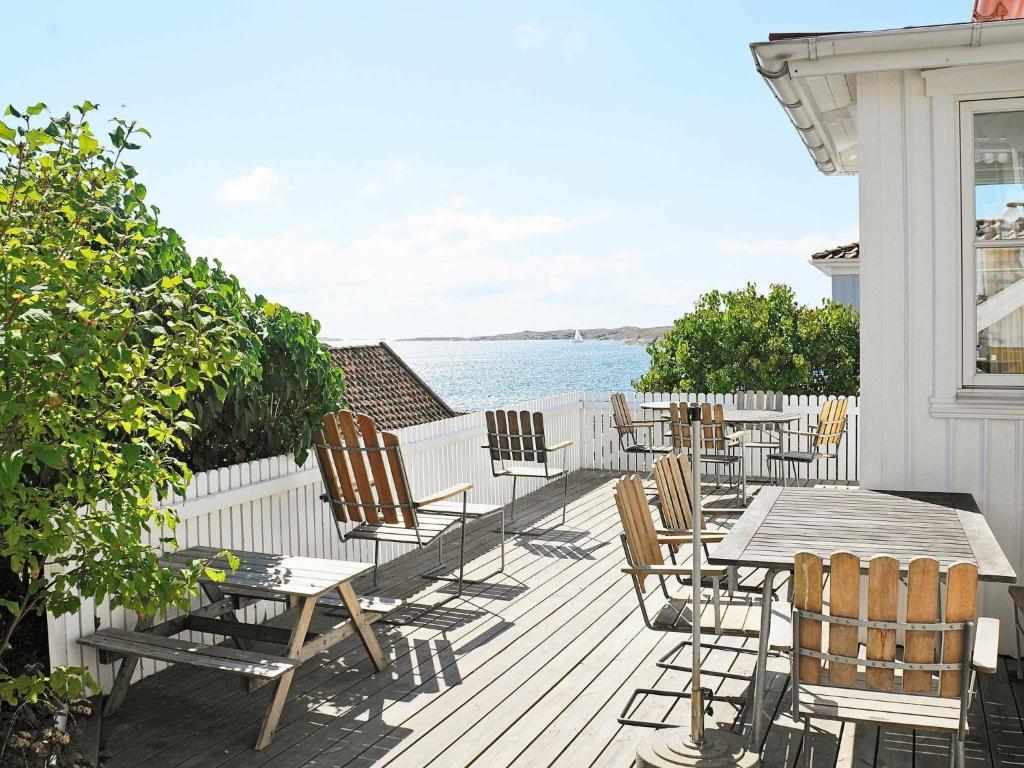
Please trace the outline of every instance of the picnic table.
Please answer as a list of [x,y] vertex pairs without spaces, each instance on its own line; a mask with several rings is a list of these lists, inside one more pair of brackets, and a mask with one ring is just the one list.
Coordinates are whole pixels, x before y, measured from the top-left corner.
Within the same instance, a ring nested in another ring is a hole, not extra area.
[[[910,559],[924,554],[939,560],[941,573],[958,560],[977,563],[979,581],[1015,583],[1016,575],[971,495],[961,493],[870,490],[861,488],[771,487],[763,489],[726,537],[710,552],[710,564],[766,568],[763,592],[765,604],[771,600],[773,585],[778,572],[793,572],[795,555],[803,550],[822,556],[827,571],[829,555],[839,550],[857,555],[865,565],[873,555],[886,554],[898,559],[905,575]],[[763,612],[754,682],[753,701],[762,702],[765,690],[770,611]],[[759,747],[763,737],[763,712],[754,706],[752,744]]]
[[[247,552],[232,552],[240,559],[234,571],[214,547],[192,547],[167,554],[163,560],[171,568],[182,569],[199,559],[224,572],[223,581],[202,576],[199,583],[210,603],[154,626],[151,616],[140,619],[134,630],[109,628],[80,639],[81,643],[101,650],[101,661],[122,660],[103,714],[115,713],[123,702],[134,671],[140,658],[195,665],[242,675],[250,680],[250,690],[271,682],[275,687],[255,747],[262,750],[272,741],[296,668],[304,661],[324,651],[353,634],[357,634],[378,671],[387,667],[370,623],[401,606],[402,600],[357,596],[350,582],[373,567],[369,563]],[[284,615],[290,626],[271,626],[242,622],[235,612],[260,600],[284,601],[290,606]],[[317,604],[341,610],[342,619],[323,632],[308,631]],[[233,638],[234,646],[213,645],[172,637],[190,630]],[[253,641],[284,646],[284,652],[276,655],[254,649]]]

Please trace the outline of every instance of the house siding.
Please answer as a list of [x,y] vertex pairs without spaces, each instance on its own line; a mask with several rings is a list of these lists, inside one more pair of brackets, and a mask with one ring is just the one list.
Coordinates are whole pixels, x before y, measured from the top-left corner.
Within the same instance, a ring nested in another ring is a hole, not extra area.
[[860,304],[859,275],[850,274],[846,275],[832,275],[832,300],[848,304],[855,310],[860,310]]
[[[917,71],[860,74],[857,78],[860,180],[862,405],[861,480],[866,488],[943,490],[972,493],[1017,574],[1024,574],[1022,487],[1024,480],[1024,403],[970,412],[957,395],[961,375],[959,155],[956,92],[936,93],[928,77]],[[1004,585],[985,585],[983,592],[984,613],[1002,620],[1002,650],[1013,649],[1012,611]],[[1018,82],[1024,87],[1024,65],[1020,66]],[[1006,83],[992,75],[989,83]]]

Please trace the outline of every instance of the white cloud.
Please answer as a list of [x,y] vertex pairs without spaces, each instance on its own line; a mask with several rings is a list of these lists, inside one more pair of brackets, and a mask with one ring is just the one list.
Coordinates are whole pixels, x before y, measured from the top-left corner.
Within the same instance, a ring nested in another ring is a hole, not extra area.
[[519,46],[523,49],[532,49],[541,47],[546,43],[548,36],[547,31],[543,28],[535,24],[529,23],[517,26],[514,32],[515,38]]
[[586,45],[586,40],[584,35],[576,29],[565,35],[564,44],[565,53],[568,58],[572,58],[584,52]]
[[583,252],[564,241],[604,218],[599,214],[576,216],[545,214],[502,215],[478,207],[463,197],[430,210],[397,218],[360,237],[340,243],[295,230],[264,238],[233,234],[189,241],[195,255],[218,258],[251,291],[312,314],[322,322],[324,335],[347,338],[396,337],[430,334],[468,335],[499,330],[641,322],[637,309],[667,322],[696,296],[696,291],[652,267],[641,253],[621,251]]
[[407,163],[400,161],[392,161],[388,166],[384,177],[370,182],[358,190],[355,196],[358,201],[367,201],[376,199],[387,189],[401,184],[411,173],[412,167]]
[[856,233],[847,232],[836,234],[809,234],[796,239],[771,238],[748,240],[736,240],[722,241],[716,244],[722,252],[737,255],[785,257],[794,256],[810,258],[811,254],[840,245],[844,245],[857,239]]
[[249,173],[226,180],[217,187],[215,194],[218,201],[226,205],[238,207],[260,205],[277,199],[278,187],[281,179],[273,170],[264,166],[259,166]]

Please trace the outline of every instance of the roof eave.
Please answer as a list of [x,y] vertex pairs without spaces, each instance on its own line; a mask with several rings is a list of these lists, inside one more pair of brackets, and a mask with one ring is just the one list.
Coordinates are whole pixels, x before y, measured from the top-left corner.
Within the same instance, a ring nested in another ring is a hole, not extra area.
[[786,112],[819,170],[826,175],[856,173],[856,167],[844,163],[822,119],[801,97],[796,80],[812,76],[847,75],[865,72],[918,69],[1024,60],[1024,19],[998,22],[969,23],[866,32],[814,35],[750,44],[755,66]]

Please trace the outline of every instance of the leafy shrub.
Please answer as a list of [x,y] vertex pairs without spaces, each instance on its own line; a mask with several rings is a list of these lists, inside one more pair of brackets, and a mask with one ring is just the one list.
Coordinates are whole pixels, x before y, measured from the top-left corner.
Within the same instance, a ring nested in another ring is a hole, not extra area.
[[678,319],[666,335],[648,347],[651,369],[633,384],[639,391],[662,392],[730,392],[740,390],[782,391],[791,394],[855,394],[859,389],[859,315],[847,305],[828,301],[816,308],[798,305],[791,287],[774,284],[767,295],[758,294],[753,283],[743,289],[729,292],[712,291],[699,297],[693,311]]
[[298,463],[304,463],[316,427],[325,413],[341,407],[344,388],[343,371],[333,364],[325,347],[317,340],[320,324],[308,314],[296,312],[258,296],[253,300],[246,299],[242,310],[250,329],[258,340],[259,376],[232,376],[225,393],[208,390],[195,393],[189,405],[196,417],[199,426],[184,455],[194,471],[293,452]]
[[153,490],[183,489],[191,474],[180,457],[196,425],[187,401],[211,387],[226,387],[229,377],[256,375],[249,351],[257,342],[240,312],[225,297],[214,266],[188,260],[180,236],[160,224],[133,167],[123,160],[145,130],[117,119],[107,148],[100,144],[87,120],[95,105],[86,102],[63,116],[39,119],[46,109],[41,103],[21,112],[9,107],[0,123],[0,550],[0,566],[8,575],[0,602],[0,702],[37,701],[51,695],[66,699],[94,684],[83,668],[58,668],[49,673],[11,662],[31,650],[18,632],[47,611],[57,616],[80,609],[80,595],[148,615],[193,595],[203,562],[177,574],[161,567],[155,554],[142,540],[147,528],[176,523],[173,511],[154,508]]

